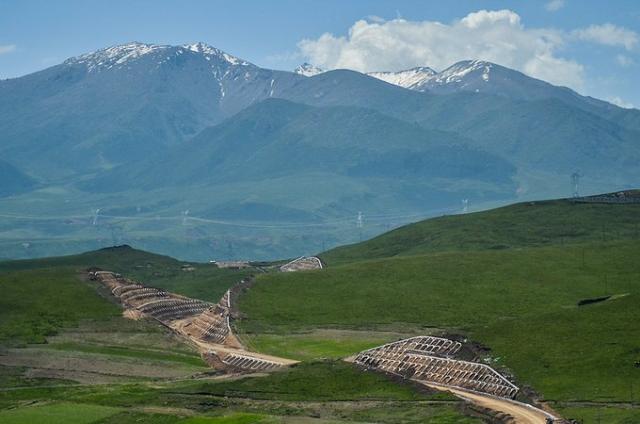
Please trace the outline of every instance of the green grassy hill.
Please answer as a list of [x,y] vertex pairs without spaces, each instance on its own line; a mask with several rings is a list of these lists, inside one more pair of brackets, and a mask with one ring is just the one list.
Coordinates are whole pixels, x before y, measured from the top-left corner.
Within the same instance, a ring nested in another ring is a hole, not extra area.
[[350,364],[332,361],[306,363],[263,378],[248,378],[217,381],[195,351],[154,321],[124,319],[120,309],[97,283],[84,279],[82,271],[93,266],[116,271],[173,291],[215,302],[229,286],[256,270],[224,270],[208,264],[191,264],[196,271],[182,272],[182,261],[121,246],[73,256],[0,263],[0,285],[3,295],[0,299],[0,422],[15,424],[45,422],[50,424],[129,423],[217,423],[234,424],[300,422],[315,424],[364,422],[397,423],[481,423],[480,419],[472,417],[464,403],[452,397],[394,381],[382,375],[361,372]]
[[[91,388],[76,381],[33,374],[33,370],[0,364],[0,421],[27,423],[45,415],[63,417],[78,406],[87,418],[77,422],[239,422],[278,422],[296,417],[318,424],[330,422],[443,423],[477,422],[461,415],[461,405],[431,393],[421,393],[380,376],[355,372],[351,365],[319,358],[340,358],[387,341],[422,333],[455,334],[488,348],[481,356],[498,368],[512,373],[528,394],[530,388],[566,417],[582,419],[585,424],[604,419],[609,423],[631,423],[639,420],[640,354],[640,270],[639,205],[574,204],[568,201],[550,201],[515,205],[486,212],[433,219],[399,229],[366,242],[322,254],[329,267],[321,271],[257,274],[255,285],[240,298],[241,320],[236,322],[243,340],[263,352],[312,362],[267,377],[225,382],[190,380],[195,373],[202,372],[197,355],[160,328],[144,321],[134,322],[119,317],[119,308],[100,295],[93,283],[80,279],[78,271],[94,265],[190,296],[215,300],[234,282],[255,271],[224,271],[207,264],[195,264],[195,272],[183,272],[180,261],[122,246],[69,257],[0,263],[0,284],[7,300],[0,301],[0,357],[63,362],[81,359],[125,366],[132,375]],[[16,344],[44,341],[48,343],[17,349]],[[161,375],[142,374],[141,369],[163,370]],[[48,401],[46,405],[29,407],[30,402]]]
[[141,251],[125,246],[120,246],[71,256],[28,260],[0,262],[0,286],[4,295],[0,298],[0,344],[42,343],[46,337],[54,334],[59,330],[89,320],[106,323],[121,314],[120,307],[110,302],[106,296],[100,294],[100,287],[96,284],[82,279],[82,272],[91,266],[122,273],[127,276],[164,289],[216,303],[229,287],[252,273],[253,269],[241,271],[217,268],[214,264],[194,264],[195,271],[187,272],[182,270],[183,263],[172,258]]
[[520,203],[488,211],[430,219],[402,227],[361,243],[336,248],[320,255],[328,264],[334,264],[387,257],[413,255],[439,251],[497,250],[528,247],[536,247],[598,241],[623,240],[640,240],[640,206],[633,204],[595,204],[575,203],[568,199],[562,200]]
[[[357,331],[370,336],[392,332],[409,335],[433,332],[458,334],[491,349],[487,354],[494,365],[513,373],[522,387],[530,387],[559,410],[576,418],[597,416],[596,410],[606,408],[612,423],[632,422],[637,413],[627,407],[639,401],[640,370],[633,365],[640,360],[640,284],[639,239],[640,205],[574,204],[568,201],[550,201],[515,205],[481,213],[437,218],[401,228],[366,242],[326,252],[322,257],[329,265],[325,270],[293,274],[260,275],[253,289],[240,299],[240,307],[247,317],[239,324],[247,335],[267,351],[298,354],[312,341],[320,343],[317,336],[322,329]],[[581,402],[592,402],[591,408],[583,409]],[[327,346],[336,347],[327,339]]]

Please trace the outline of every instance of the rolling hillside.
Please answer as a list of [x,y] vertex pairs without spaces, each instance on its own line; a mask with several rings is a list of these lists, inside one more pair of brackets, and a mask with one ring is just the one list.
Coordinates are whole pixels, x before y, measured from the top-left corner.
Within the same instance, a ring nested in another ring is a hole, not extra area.
[[451,396],[424,389],[419,390],[412,384],[395,381],[384,375],[362,372],[354,366],[340,361],[311,361],[267,376],[224,379],[205,365],[193,348],[154,321],[145,319],[134,320],[122,318],[120,308],[102,286],[84,278],[82,271],[91,265],[115,270],[153,285],[190,296],[216,301],[228,287],[256,270],[219,269],[210,264],[191,264],[195,270],[182,271],[182,261],[120,246],[73,256],[21,261],[0,262],[0,285],[3,295],[0,305],[0,422],[20,424],[44,422],[49,424],[132,423],[241,423],[304,422],[333,423],[372,422],[395,424],[400,419],[405,422],[480,424],[478,413]]
[[406,256],[443,251],[497,250],[619,240],[634,240],[640,238],[640,207],[636,204],[592,204],[576,203],[569,199],[561,200],[530,202],[516,204],[483,212],[439,217],[404,226],[362,243],[340,247],[321,254],[322,259],[331,264],[398,256]]
[[624,406],[638,398],[629,389],[640,377],[634,365],[639,360],[636,340],[640,338],[635,322],[639,319],[638,263],[635,258],[640,250],[640,235],[638,228],[640,205],[598,204],[577,204],[560,200],[515,205],[480,213],[438,218],[407,226],[362,243],[332,250],[322,255],[328,266],[323,270],[292,275],[286,274],[259,276],[254,287],[241,298],[240,307],[247,316],[239,325],[257,345],[282,355],[318,351],[317,344],[336,349],[330,332],[374,336],[398,332],[406,336],[429,333],[454,335],[482,344],[488,362],[515,375],[518,384],[532,390],[567,417],[591,417],[606,406],[610,423],[633,422],[635,412]]

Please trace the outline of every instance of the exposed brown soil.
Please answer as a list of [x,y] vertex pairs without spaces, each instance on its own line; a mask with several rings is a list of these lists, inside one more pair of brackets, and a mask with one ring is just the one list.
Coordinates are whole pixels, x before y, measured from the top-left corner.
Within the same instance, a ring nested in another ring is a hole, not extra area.
[[30,369],[31,376],[65,379],[91,384],[112,382],[142,378],[168,378],[185,377],[193,374],[194,368],[185,366],[173,366],[128,358],[120,358],[112,356],[93,355],[74,352],[53,351],[49,349],[33,348],[22,348],[18,349],[7,349],[0,357],[0,365],[16,367],[26,367]]
[[[140,310],[146,306],[173,299],[181,299],[187,301],[196,301],[180,295],[166,292],[155,294],[138,282],[121,277],[109,272],[101,271],[91,277],[100,282],[119,298],[123,292],[129,290],[133,286],[138,287],[134,290],[148,290],[142,298],[134,296],[120,299],[125,310],[123,316],[135,319],[146,317],[152,318],[172,331],[199,352],[208,365],[217,369],[229,372],[243,371],[229,364],[225,358],[239,355],[259,361],[266,361],[282,366],[286,366],[298,362],[293,360],[252,352],[245,348],[233,332],[231,324],[226,324],[218,318],[216,322],[212,323],[217,332],[228,331],[221,342],[216,342],[206,337],[198,323],[216,318],[211,311],[218,310],[228,314],[229,320],[234,317],[235,305],[238,295],[252,284],[251,280],[244,280],[232,287],[217,305],[211,305],[202,312],[189,313],[185,316],[175,318],[171,315],[147,313]],[[249,372],[258,371],[260,367],[243,370]]]

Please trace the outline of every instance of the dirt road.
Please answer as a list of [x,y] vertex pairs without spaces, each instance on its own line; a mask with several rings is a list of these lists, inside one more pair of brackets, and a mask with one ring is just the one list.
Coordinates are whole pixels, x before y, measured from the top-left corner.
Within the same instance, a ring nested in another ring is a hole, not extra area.
[[547,418],[557,418],[550,414],[542,410],[529,405],[514,401],[469,392],[442,386],[430,384],[425,385],[438,390],[450,392],[463,399],[483,407],[496,411],[502,412],[513,417],[518,424],[545,424]]

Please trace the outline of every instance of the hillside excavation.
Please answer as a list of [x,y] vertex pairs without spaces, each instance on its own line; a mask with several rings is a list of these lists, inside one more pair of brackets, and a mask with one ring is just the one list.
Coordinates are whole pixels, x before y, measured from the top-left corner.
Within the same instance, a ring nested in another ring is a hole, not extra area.
[[361,352],[351,360],[356,364],[365,368],[399,376],[428,387],[442,391],[447,391],[466,401],[471,402],[484,408],[499,412],[506,417],[506,422],[522,424],[537,424],[560,423],[560,419],[549,413],[534,406],[513,400],[520,389],[497,371],[485,364],[460,360],[454,358],[463,345],[459,342],[441,337],[425,336],[418,336],[386,344]]
[[[484,364],[459,360],[454,357],[461,347],[460,342],[434,336],[418,336],[366,350],[347,360],[365,368],[396,375],[434,389],[449,392],[464,400],[484,408],[499,412],[508,423],[529,424],[562,423],[559,418],[534,406],[513,400],[519,389],[512,383],[492,368]],[[95,271],[90,273],[90,278],[99,281],[109,289],[125,309],[124,316],[134,319],[150,317],[171,330],[197,349],[206,363],[213,368],[232,374],[264,372],[272,371],[299,362],[292,360],[249,351],[234,334],[230,324],[232,288],[225,293],[218,303],[213,304],[144,285],[109,271]],[[297,270],[298,266],[321,269],[321,263],[304,257],[304,261],[293,261],[293,266],[285,271]]]
[[148,287],[109,271],[96,271],[89,274],[90,278],[98,280],[109,289],[125,309],[124,317],[135,317],[146,316],[154,319],[180,336],[197,349],[207,364],[214,368],[233,373],[248,373],[269,371],[298,362],[296,361],[248,351],[233,333],[230,323],[231,293],[229,289],[217,304],[213,304],[172,293],[152,287]]

